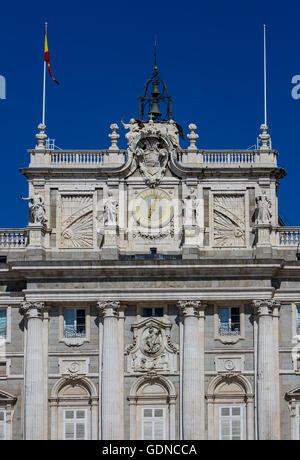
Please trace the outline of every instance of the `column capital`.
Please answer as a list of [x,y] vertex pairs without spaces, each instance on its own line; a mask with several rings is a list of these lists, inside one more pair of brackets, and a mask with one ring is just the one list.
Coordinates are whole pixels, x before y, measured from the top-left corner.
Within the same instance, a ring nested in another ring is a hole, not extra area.
[[181,300],[179,301],[178,302],[178,306],[182,313],[184,317],[189,317],[193,316],[194,317],[198,317],[201,311],[203,313],[206,306],[207,305],[200,300]]
[[21,304],[21,311],[22,309],[24,315],[27,319],[34,318],[41,318],[42,313],[45,309],[45,303],[40,301],[23,301]]
[[120,301],[113,300],[107,299],[109,300],[104,300],[98,301],[97,305],[100,316],[101,314],[104,318],[107,317],[116,317],[117,315],[118,310],[120,307]]
[[259,316],[271,316],[274,314],[274,310],[275,310],[279,309],[281,305],[279,300],[272,299],[261,299],[257,300],[253,300],[253,305],[256,311],[254,312]]

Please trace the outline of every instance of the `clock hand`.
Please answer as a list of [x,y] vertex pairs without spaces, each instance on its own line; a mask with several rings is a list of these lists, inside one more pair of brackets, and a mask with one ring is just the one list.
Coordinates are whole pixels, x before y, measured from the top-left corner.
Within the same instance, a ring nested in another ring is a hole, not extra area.
[[153,203],[150,208],[149,214],[148,215],[148,219],[149,219],[151,218],[152,210],[153,212],[156,206],[157,197],[155,197],[155,199]]

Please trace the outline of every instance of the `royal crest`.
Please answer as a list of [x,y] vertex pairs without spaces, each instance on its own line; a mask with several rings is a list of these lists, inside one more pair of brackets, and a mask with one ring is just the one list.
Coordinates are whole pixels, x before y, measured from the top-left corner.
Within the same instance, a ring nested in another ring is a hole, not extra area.
[[145,179],[146,184],[151,187],[155,187],[159,184],[165,173],[169,155],[167,143],[160,137],[147,137],[143,138],[138,142],[135,153],[138,164],[141,172]]

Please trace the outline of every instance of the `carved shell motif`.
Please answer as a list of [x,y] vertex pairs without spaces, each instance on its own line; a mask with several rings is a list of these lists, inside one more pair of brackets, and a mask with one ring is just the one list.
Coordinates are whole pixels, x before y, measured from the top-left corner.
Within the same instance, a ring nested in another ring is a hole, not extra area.
[[213,214],[214,228],[214,245],[217,247],[241,247],[245,246],[245,216],[244,195],[214,195],[214,210]]
[[63,248],[93,248],[93,223],[92,200],[91,196],[64,196],[62,199],[62,223],[61,242]]

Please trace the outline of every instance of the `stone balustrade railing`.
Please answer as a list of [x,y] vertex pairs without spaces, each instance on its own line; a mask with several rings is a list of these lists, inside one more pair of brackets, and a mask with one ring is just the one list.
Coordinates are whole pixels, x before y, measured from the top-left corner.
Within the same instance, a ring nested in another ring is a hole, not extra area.
[[277,164],[277,152],[272,150],[265,152],[258,150],[196,150],[192,152],[188,150],[182,150],[179,155],[179,162],[183,164],[191,162],[200,166],[209,167],[236,167],[234,166],[243,167],[256,166],[269,164],[276,166]]
[[278,242],[280,246],[300,246],[300,227],[278,227],[277,230],[278,238]]
[[[188,150],[182,150],[178,153],[177,159],[182,166],[187,166],[211,168],[222,167],[242,167],[277,166],[277,151],[271,150],[267,151],[255,150]],[[87,168],[96,167],[120,167],[127,161],[127,150],[48,150],[44,151],[30,150],[31,159],[30,166],[75,167]]]
[[13,249],[23,248],[27,246],[28,240],[28,238],[26,230],[22,229],[0,229],[0,249],[4,248]]

